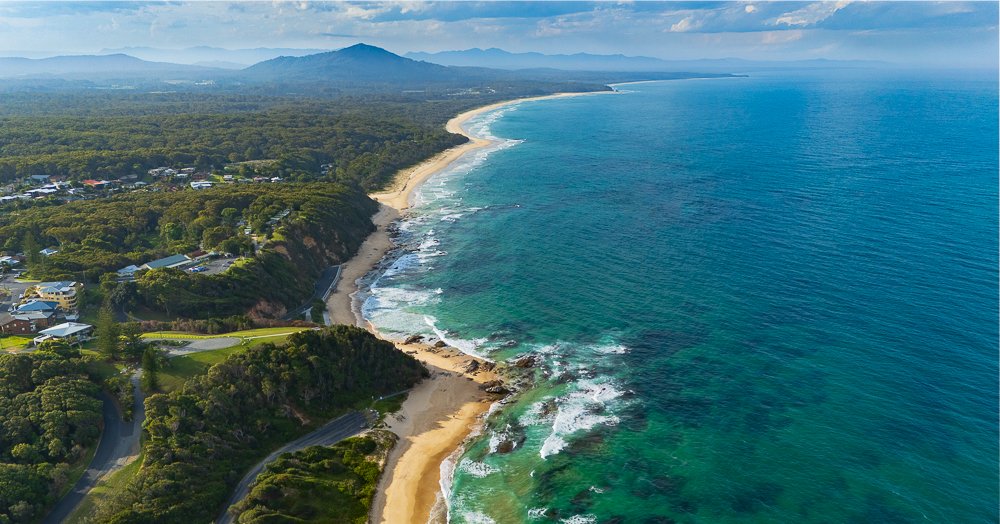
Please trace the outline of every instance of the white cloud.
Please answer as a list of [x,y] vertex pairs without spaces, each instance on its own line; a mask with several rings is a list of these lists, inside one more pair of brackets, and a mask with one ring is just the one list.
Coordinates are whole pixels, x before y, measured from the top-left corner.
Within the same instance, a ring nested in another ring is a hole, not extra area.
[[758,9],[752,4],[748,4],[744,7],[744,11],[747,13],[753,13]]
[[800,9],[782,14],[774,21],[775,25],[802,26],[812,25],[828,18],[851,3],[850,0],[841,0],[836,2],[828,2],[824,1],[812,3]]
[[692,16],[687,16],[671,26],[669,30],[671,32],[687,32],[701,27],[702,23],[701,21],[697,20]]

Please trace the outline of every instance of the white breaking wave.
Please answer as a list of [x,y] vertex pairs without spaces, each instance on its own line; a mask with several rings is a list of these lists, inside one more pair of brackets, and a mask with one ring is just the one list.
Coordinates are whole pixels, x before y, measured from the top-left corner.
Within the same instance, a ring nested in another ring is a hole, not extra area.
[[562,519],[560,522],[567,524],[595,524],[597,520],[596,516],[587,514],[588,515],[576,515],[571,517],[567,519]]
[[491,518],[482,512],[474,511],[469,512],[464,512],[462,515],[464,521],[473,524],[496,524],[496,521]]
[[578,382],[574,391],[555,399],[556,411],[553,417],[551,433],[544,441],[538,454],[544,459],[562,451],[568,443],[566,439],[573,434],[591,429],[599,425],[615,425],[619,423],[619,417],[607,413],[606,405],[624,395],[610,380],[586,379]]
[[485,338],[466,340],[456,338],[436,326],[437,319],[426,314],[424,317],[425,324],[430,327],[440,341],[444,341],[447,345],[455,348],[469,355],[485,359],[485,356],[476,350],[488,340]]
[[527,512],[529,519],[541,519],[546,517],[547,508],[540,507],[538,508],[530,508]]
[[467,459],[463,459],[459,464],[458,468],[462,471],[478,478],[484,478],[491,474],[500,471],[496,468],[483,462],[477,462]]

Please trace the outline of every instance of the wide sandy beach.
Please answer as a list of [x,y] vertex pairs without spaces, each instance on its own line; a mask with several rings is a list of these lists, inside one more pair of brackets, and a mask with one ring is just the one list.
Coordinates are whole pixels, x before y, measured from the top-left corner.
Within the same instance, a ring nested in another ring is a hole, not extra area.
[[[481,384],[498,378],[491,372],[466,373],[466,369],[473,358],[452,348],[433,348],[434,338],[415,344],[397,343],[397,347],[421,360],[431,372],[431,377],[423,381],[411,392],[400,411],[386,419],[389,429],[400,437],[399,443],[389,455],[372,509],[369,522],[399,524],[428,522],[440,492],[440,466],[480,424],[482,415],[490,408],[493,398],[481,390]],[[445,151],[420,164],[400,172],[390,190],[370,195],[382,205],[373,219],[376,229],[366,240],[353,258],[343,265],[341,279],[326,303],[333,323],[359,325],[379,334],[362,319],[358,297],[358,280],[371,272],[393,246],[387,229],[412,203],[413,193],[422,183],[468,152],[491,146],[490,140],[468,135],[461,126],[471,118],[504,106],[532,100],[612,92],[605,91],[593,93],[566,93],[500,102],[465,112],[447,121],[446,130],[469,137],[468,142]],[[443,513],[436,510],[434,520],[443,520]]]

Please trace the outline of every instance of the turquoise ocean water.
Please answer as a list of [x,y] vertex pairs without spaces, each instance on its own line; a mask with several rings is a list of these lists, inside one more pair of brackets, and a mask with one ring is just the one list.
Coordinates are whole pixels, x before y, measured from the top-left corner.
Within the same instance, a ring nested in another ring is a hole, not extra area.
[[402,254],[374,284],[365,315],[388,335],[437,334],[463,350],[501,360],[528,353],[541,357],[536,386],[492,414],[482,435],[444,466],[450,522],[715,522],[998,522],[998,143],[997,82],[971,79],[861,74],[835,76],[776,74],[742,78],[619,85],[621,93],[522,103],[470,121],[468,130],[501,139],[496,148],[463,159],[422,187],[414,213],[401,224]]

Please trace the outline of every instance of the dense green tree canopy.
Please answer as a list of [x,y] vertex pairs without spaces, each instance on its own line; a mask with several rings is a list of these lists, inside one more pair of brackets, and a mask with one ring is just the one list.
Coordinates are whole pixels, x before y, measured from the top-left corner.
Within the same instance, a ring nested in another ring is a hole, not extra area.
[[0,354],[0,522],[34,522],[69,484],[68,473],[71,465],[84,459],[88,448],[95,445],[100,434],[101,402],[98,398],[99,388],[87,375],[85,363],[79,358],[65,358],[73,353],[63,346],[54,345],[32,354]]
[[174,523],[207,522],[215,519],[230,491],[249,466],[267,454],[276,444],[290,440],[349,408],[377,396],[408,388],[427,373],[420,363],[362,329],[346,326],[336,326],[324,330],[295,333],[284,346],[265,344],[234,355],[209,369],[208,373],[190,380],[180,391],[146,398],[146,442],[143,466],[135,478],[98,513],[101,522],[141,522]]

